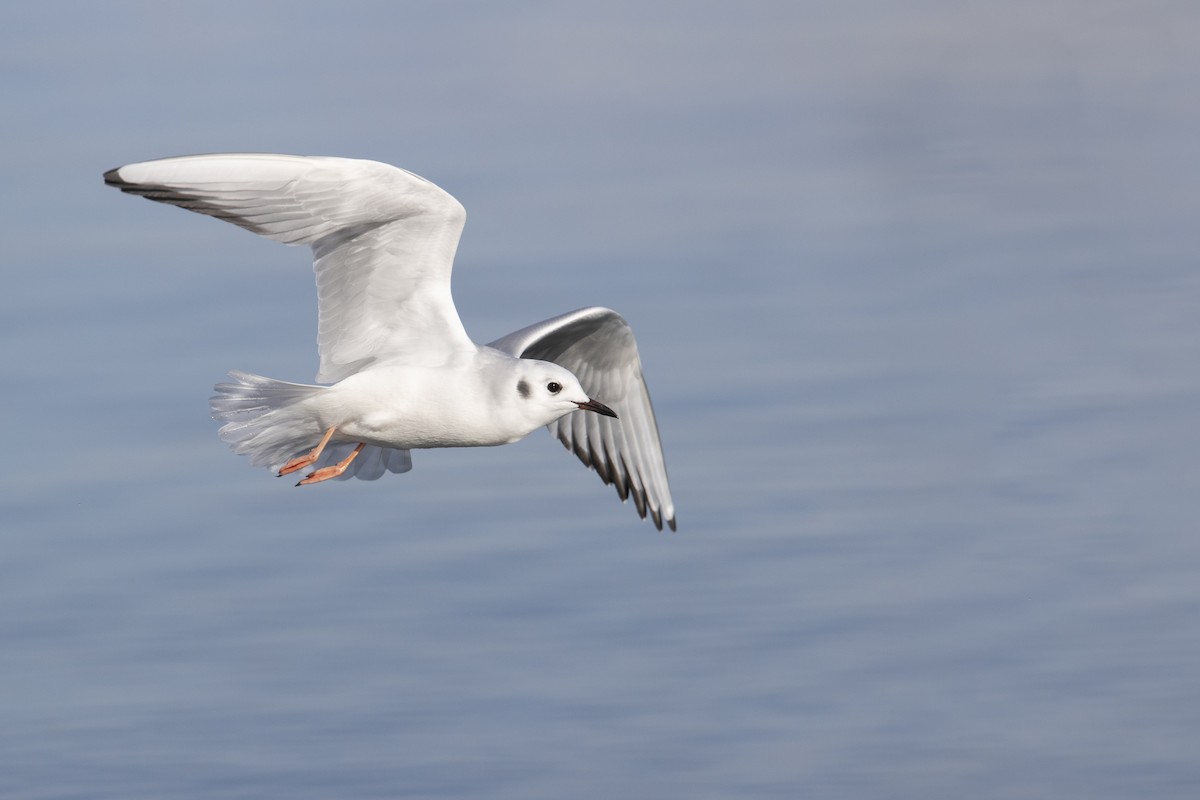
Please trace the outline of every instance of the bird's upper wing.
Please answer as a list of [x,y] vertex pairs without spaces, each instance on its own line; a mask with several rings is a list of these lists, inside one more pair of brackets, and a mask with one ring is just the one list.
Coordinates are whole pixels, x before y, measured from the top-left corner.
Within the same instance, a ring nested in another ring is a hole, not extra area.
[[514,356],[555,362],[574,373],[589,396],[612,407],[619,419],[584,411],[571,412],[548,427],[586,465],[596,470],[606,484],[614,484],[622,500],[632,497],[642,518],[649,513],[660,531],[665,523],[675,531],[676,521],[658,429],[632,329],[618,313],[604,307],[589,307],[545,320],[492,342],[490,346]]
[[439,187],[404,170],[378,162],[338,158],[259,154],[215,154],[164,159],[127,165],[105,173],[105,182],[124,191],[222,219],[279,242],[313,246],[319,308],[318,341],[320,361],[317,381],[336,382],[375,362],[408,354],[414,358],[439,359],[454,350],[473,347],[453,306],[450,288],[452,262],[466,214],[460,203]]

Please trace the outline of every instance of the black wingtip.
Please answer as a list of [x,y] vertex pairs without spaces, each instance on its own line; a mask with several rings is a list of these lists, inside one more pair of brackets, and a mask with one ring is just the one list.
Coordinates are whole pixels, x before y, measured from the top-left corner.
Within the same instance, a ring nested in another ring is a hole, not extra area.
[[110,186],[119,187],[126,185],[126,182],[121,179],[119,173],[120,169],[119,167],[106,171],[103,175],[105,184]]
[[664,521],[673,533],[677,530],[676,525],[676,520],[674,516],[665,519],[659,510],[651,508],[650,513],[651,519],[658,531],[664,530]]

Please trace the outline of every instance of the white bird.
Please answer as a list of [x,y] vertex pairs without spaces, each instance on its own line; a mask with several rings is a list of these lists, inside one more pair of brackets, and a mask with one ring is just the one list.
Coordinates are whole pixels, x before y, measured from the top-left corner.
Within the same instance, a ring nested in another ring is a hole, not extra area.
[[470,340],[453,305],[450,282],[454,255],[465,220],[463,205],[435,184],[404,170],[377,161],[267,154],[216,154],[171,158],[132,164],[107,171],[104,182],[120,190],[222,219],[282,243],[312,245],[318,293],[319,382],[328,386],[297,384],[231,370],[232,383],[218,384],[210,403],[221,437],[255,466],[269,466],[280,475],[314,467],[299,485],[352,476],[367,480],[410,470],[412,448],[506,445],[545,425],[625,500],[631,496],[642,519],[649,514],[658,529],[677,525],[657,426],[632,329],[620,315],[605,307],[584,308],[534,324],[481,347]]

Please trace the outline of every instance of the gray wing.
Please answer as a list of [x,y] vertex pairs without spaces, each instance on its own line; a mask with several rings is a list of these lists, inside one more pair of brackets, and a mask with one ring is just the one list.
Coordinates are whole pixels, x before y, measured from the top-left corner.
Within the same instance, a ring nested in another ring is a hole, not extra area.
[[404,170],[374,161],[267,154],[214,154],[163,159],[127,165],[105,173],[105,183],[127,192],[222,219],[279,242],[312,245],[318,291],[320,368],[316,380],[332,384],[375,362],[402,357],[442,359],[448,351],[474,347],[461,324],[451,298],[450,282],[453,259],[466,214],[459,202],[437,186]]
[[589,307],[545,320],[492,342],[489,346],[514,356],[554,362],[573,372],[589,396],[610,406],[620,417],[616,419],[585,411],[572,412],[547,427],[586,465],[594,469],[605,483],[614,485],[622,501],[632,497],[642,518],[649,514],[660,531],[665,523],[675,531],[676,517],[656,421],[632,329],[618,313],[603,307]]

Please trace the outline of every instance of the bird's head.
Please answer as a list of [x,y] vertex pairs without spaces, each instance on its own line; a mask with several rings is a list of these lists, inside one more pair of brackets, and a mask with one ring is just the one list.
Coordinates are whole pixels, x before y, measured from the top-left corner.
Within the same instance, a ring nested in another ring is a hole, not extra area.
[[517,407],[532,421],[536,421],[535,427],[546,425],[573,411],[584,410],[615,418],[617,414],[606,405],[588,396],[575,376],[568,370],[554,363],[529,359],[521,359],[519,369],[511,390],[515,395]]

